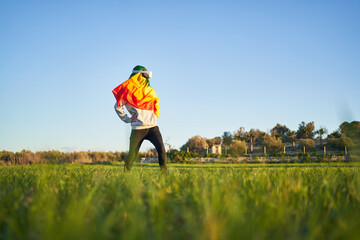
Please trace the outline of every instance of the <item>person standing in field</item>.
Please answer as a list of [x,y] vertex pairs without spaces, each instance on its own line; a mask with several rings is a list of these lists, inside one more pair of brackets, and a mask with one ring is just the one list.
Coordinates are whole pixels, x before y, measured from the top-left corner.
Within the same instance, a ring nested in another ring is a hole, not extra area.
[[[116,112],[120,119],[126,123],[131,123],[132,129],[130,139],[129,153],[124,166],[125,171],[130,171],[133,163],[139,151],[141,145],[144,140],[149,140],[155,147],[158,153],[159,163],[162,172],[166,172],[167,169],[166,164],[166,154],[161,133],[157,124],[157,118],[160,117],[160,101],[152,87],[151,88],[149,79],[152,77],[152,72],[147,70],[145,67],[139,65],[134,67],[129,79],[117,87],[112,91],[116,99],[116,102],[114,107]],[[124,111],[123,107],[124,105],[132,117],[129,117]]]

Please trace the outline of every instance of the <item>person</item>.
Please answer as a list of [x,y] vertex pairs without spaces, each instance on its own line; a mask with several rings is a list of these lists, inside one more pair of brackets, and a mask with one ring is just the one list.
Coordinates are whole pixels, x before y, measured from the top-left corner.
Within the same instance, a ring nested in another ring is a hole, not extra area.
[[[167,169],[166,164],[166,153],[161,133],[157,124],[157,120],[160,115],[160,101],[154,90],[150,85],[150,79],[152,76],[152,72],[147,70],[144,66],[138,65],[134,67],[129,79],[121,84],[112,91],[116,99],[116,102],[114,107],[116,112],[120,119],[126,123],[131,123],[132,129],[130,139],[129,153],[124,166],[125,171],[130,171],[139,151],[141,145],[144,140],[149,140],[155,147],[158,153],[159,164],[162,172],[166,172]],[[132,117],[129,117],[124,111],[124,105]]]

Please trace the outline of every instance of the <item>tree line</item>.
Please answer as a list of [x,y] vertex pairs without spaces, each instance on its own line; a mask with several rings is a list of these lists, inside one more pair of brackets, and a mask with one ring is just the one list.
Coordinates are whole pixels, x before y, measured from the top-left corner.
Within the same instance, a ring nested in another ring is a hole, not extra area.
[[337,130],[329,134],[327,128],[322,126],[316,129],[314,122],[305,123],[303,120],[296,131],[290,129],[285,125],[277,123],[268,133],[257,129],[251,129],[247,132],[244,127],[241,127],[233,133],[229,132],[224,132],[222,136],[209,139],[199,136],[195,136],[189,139],[179,150],[183,152],[191,152],[197,154],[206,154],[211,147],[215,145],[222,145],[222,155],[235,157],[248,154],[267,151],[269,153],[276,153],[283,152],[287,146],[287,152],[294,153],[301,151],[305,148],[308,151],[323,151],[326,149],[341,153],[347,150],[355,152],[359,151],[360,147],[360,121],[346,122],[342,123]]
[[45,163],[56,163],[54,164],[63,163],[101,163],[117,161],[121,161],[125,160],[127,156],[127,152],[96,152],[90,151],[72,152],[68,153],[54,150],[50,151],[44,151],[34,152],[27,150],[22,150],[21,152],[17,152],[3,151],[0,152],[0,165],[23,165]]
[[[266,147],[267,153],[277,154],[283,151],[285,145],[287,148],[287,152],[293,154],[300,151],[305,147],[309,151],[321,151],[324,146],[329,150],[344,154],[345,146],[351,153],[360,154],[360,121],[354,121],[352,122],[343,122],[338,129],[329,134],[325,127],[315,128],[314,122],[305,123],[301,122],[297,130],[293,131],[286,126],[278,123],[267,133],[257,129],[251,129],[247,132],[243,126],[234,132],[224,132],[222,136],[219,136],[209,139],[198,136],[191,137],[179,150],[175,149],[171,149],[168,153],[168,160],[185,159],[200,157],[217,157],[226,156],[235,157],[259,153],[263,154],[263,148]],[[23,150],[20,152],[12,152],[4,150],[0,152],[0,165],[7,165],[49,163],[102,163],[118,161],[124,161],[127,157],[128,152],[98,152],[90,151],[72,152],[68,153],[54,150],[50,151],[46,151],[32,152],[28,150]],[[219,155],[213,154],[208,151],[213,145],[222,145],[222,153]],[[149,153],[139,153],[138,159],[148,156],[156,156],[156,152],[153,148]]]

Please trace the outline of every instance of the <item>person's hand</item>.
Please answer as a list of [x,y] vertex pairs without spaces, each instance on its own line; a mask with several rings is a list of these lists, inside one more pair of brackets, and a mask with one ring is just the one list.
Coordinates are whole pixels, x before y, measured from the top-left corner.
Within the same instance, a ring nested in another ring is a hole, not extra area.
[[131,122],[133,122],[137,121],[137,116],[136,115],[132,115],[131,120]]

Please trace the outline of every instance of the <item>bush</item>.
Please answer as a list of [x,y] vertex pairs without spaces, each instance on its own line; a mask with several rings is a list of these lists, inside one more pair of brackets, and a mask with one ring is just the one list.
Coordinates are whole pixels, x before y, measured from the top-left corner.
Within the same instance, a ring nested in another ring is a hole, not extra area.
[[245,148],[246,150],[247,145],[245,141],[238,140],[234,140],[230,145],[230,152],[232,156],[237,157],[244,154],[245,152]]
[[322,162],[326,162],[327,160],[326,154],[322,154],[319,156],[319,160]]
[[92,163],[100,162],[104,162],[108,161],[107,155],[103,152],[90,152],[89,154],[90,160],[91,158]]
[[309,153],[305,153],[304,155],[303,153],[303,162],[307,163],[310,162],[311,162],[310,154]]
[[280,139],[276,139],[276,138],[269,135],[265,135],[264,140],[264,144],[266,147],[268,152],[279,152],[283,151],[284,144]]
[[74,162],[77,163],[90,163],[92,162],[89,157],[88,153],[84,152],[75,152],[74,154],[73,152],[74,158]]
[[68,156],[69,154],[64,153],[59,151],[51,150],[53,151],[48,151],[40,152],[40,157],[43,162],[50,163],[64,163],[71,162]]
[[312,157],[315,158],[315,161],[321,161],[321,158],[317,152],[316,152],[312,154]]
[[327,140],[327,147],[331,149],[342,150],[344,150],[345,146],[347,146],[351,145],[351,143],[350,139],[343,136],[338,138],[334,137],[329,137]]
[[195,158],[201,156],[197,153],[184,151],[174,151],[169,154],[170,159],[178,159],[176,160],[183,159],[181,160],[186,161],[188,159]]
[[7,165],[10,164],[15,164],[15,154],[13,152],[3,151],[1,152],[0,153],[0,160],[7,164]]
[[299,143],[299,147],[301,148],[301,151],[305,145],[305,150],[306,152],[310,151],[314,151],[315,149],[315,143],[313,139],[301,139]]
[[184,161],[182,157],[180,156],[176,156],[170,160],[172,161],[170,162],[175,163],[183,163]]
[[127,158],[127,152],[84,152],[80,152],[66,153],[54,150],[50,151],[45,151],[33,153],[33,152],[27,150],[23,150],[15,153],[6,151],[0,151],[0,162],[4,165],[24,165],[44,163],[51,163],[55,164],[68,163],[90,163],[114,161],[120,161]]

